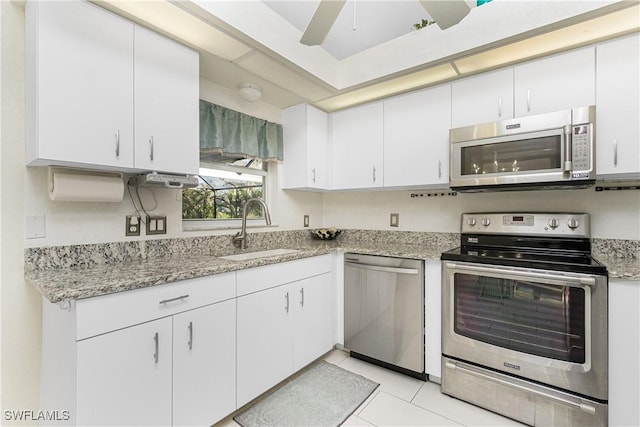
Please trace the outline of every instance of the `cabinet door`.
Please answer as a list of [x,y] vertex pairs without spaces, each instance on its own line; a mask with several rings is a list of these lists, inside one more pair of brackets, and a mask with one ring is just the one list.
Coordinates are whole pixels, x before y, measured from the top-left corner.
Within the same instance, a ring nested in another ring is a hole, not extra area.
[[328,114],[305,103],[283,110],[282,115],[284,144],[283,179],[283,188],[296,188],[327,189],[329,185],[328,142]]
[[636,35],[602,44],[597,47],[597,89],[596,163],[597,175],[622,175],[631,174],[640,175],[640,116],[640,36]]
[[461,127],[506,119],[513,118],[513,79],[513,68],[491,72],[474,77],[461,80],[452,83],[452,128]]
[[77,342],[77,382],[76,401],[77,425],[171,425],[172,388],[172,319],[168,317]]
[[518,117],[586,106],[595,104],[595,51],[594,47],[590,47],[517,66],[514,70],[515,88],[515,116]]
[[173,317],[173,425],[179,426],[198,425],[211,425],[235,410],[236,406],[235,380],[236,346],[236,304],[235,300],[229,300],[182,313]]
[[331,148],[332,170],[332,189],[351,189],[381,187],[383,183],[383,111],[382,102],[377,102],[332,113],[331,119]]
[[295,301],[289,286],[279,286],[274,288],[243,296],[237,299],[237,406],[240,407],[290,375],[293,371],[292,329],[293,323],[290,319]]
[[331,289],[332,282],[330,272],[299,281],[292,284],[292,304],[294,309],[293,344],[293,370],[297,371],[330,350],[332,346]]
[[451,87],[447,85],[431,89],[423,90],[384,101],[384,187],[427,185],[449,185],[448,160],[449,130],[451,122]]
[[640,373],[640,366],[638,362],[640,358],[640,315],[638,309],[640,305],[640,281],[623,281],[612,279],[609,283],[609,317],[608,321],[609,353],[609,426],[636,426],[640,425]]
[[67,2],[31,2],[27,4],[26,16],[27,62],[27,162],[34,164],[66,164],[131,168],[133,164],[133,24],[87,2],[71,1]]
[[139,169],[187,174],[197,174],[199,165],[199,58],[197,53],[175,42],[141,27],[135,26],[135,167]]
[[441,262],[438,260],[427,260],[425,263],[425,365],[425,372],[429,375],[437,378],[441,378]]

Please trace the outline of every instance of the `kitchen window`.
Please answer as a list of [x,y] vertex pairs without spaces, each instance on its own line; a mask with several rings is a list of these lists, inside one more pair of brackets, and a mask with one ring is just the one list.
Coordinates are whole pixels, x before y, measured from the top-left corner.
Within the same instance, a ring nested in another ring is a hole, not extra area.
[[[240,226],[245,201],[252,198],[260,198],[264,200],[266,195],[265,184],[267,173],[266,163],[258,159],[242,159],[226,162],[201,162],[199,172],[199,186],[192,189],[183,189],[182,194],[182,208],[183,230],[192,230],[228,228],[236,228]],[[264,214],[260,205],[256,204],[250,206],[247,216],[249,227],[253,221],[264,226]]]

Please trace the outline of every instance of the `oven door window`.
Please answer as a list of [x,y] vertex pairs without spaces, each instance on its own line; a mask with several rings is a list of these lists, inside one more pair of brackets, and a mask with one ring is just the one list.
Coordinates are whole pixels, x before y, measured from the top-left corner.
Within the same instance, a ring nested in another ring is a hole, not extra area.
[[512,141],[490,143],[461,147],[460,151],[461,161],[461,176],[496,174],[507,174],[554,170],[560,169],[562,162],[562,135],[555,134]]
[[544,357],[581,364],[585,362],[585,289],[577,287],[552,285],[532,280],[520,280],[456,273],[454,277],[454,329],[457,334],[473,339],[501,347]]

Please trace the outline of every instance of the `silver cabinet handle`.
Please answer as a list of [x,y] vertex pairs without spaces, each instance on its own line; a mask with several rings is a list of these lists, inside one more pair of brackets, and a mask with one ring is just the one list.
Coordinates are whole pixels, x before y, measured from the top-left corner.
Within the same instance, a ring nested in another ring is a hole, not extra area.
[[189,332],[189,337],[188,344],[189,350],[192,350],[193,344],[193,324],[190,320],[188,328]]
[[154,336],[154,342],[155,346],[154,359],[155,363],[157,364],[159,360],[159,334],[156,332]]
[[498,103],[498,117],[501,118],[502,116],[502,98],[503,97],[499,96]]
[[373,181],[375,184],[376,180],[376,168],[374,165],[373,170]]
[[150,148],[150,152],[149,157],[152,162],[154,159],[154,140],[152,135],[149,140]]
[[286,304],[285,307],[285,312],[288,313],[289,311],[289,295],[288,291],[285,295]]
[[304,306],[304,288],[301,288],[300,291],[300,298],[301,296],[300,303],[300,304],[303,308]]
[[115,135],[116,143],[116,147],[115,152],[116,158],[119,158],[120,150],[120,136],[119,129],[118,129]]
[[184,294],[186,295],[183,295],[173,298],[162,300],[159,303],[160,305],[165,304],[172,302],[181,300],[185,299],[189,297],[189,294]]
[[581,285],[596,286],[596,281],[594,277],[565,276],[557,274],[545,273],[529,271],[521,271],[505,269],[497,267],[483,267],[472,265],[464,265],[446,262],[445,268],[454,270],[461,273],[467,272],[472,274],[477,273],[481,274],[485,273],[494,275],[505,276],[509,278],[519,278],[531,280],[538,279],[544,283],[559,282],[563,285],[567,286],[582,287]]
[[442,178],[442,162],[440,159],[438,162],[438,178]]
[[312,182],[315,183],[316,181],[316,170],[314,167],[312,170]]
[[617,166],[618,161],[617,144],[617,140],[614,140],[613,143],[613,151],[614,149],[613,156],[613,160],[614,166]]
[[530,89],[527,89],[527,112],[530,112],[531,110],[531,94]]

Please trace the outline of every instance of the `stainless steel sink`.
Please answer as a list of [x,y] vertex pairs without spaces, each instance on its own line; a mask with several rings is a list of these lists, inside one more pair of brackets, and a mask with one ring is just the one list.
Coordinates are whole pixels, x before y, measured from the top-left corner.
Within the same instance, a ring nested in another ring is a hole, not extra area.
[[276,249],[244,253],[226,256],[218,257],[226,260],[237,261],[244,261],[253,259],[270,257],[291,254],[296,253],[301,251],[298,250],[281,248],[283,249]]

